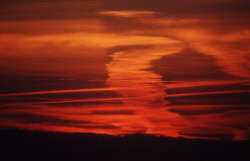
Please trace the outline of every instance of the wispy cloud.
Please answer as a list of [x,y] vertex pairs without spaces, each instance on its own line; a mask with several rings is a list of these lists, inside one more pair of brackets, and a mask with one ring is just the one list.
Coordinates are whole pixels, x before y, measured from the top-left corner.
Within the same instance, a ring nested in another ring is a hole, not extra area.
[[64,93],[75,93],[86,92],[90,92],[107,91],[114,91],[120,89],[118,88],[95,88],[91,89],[75,89],[65,90],[61,90],[45,91],[40,91],[32,92],[18,93],[4,94],[0,94],[0,97],[18,96],[35,95],[53,94]]
[[[228,85],[236,84],[240,83],[241,84],[249,83],[249,80],[218,80],[214,81],[203,81],[187,82],[169,82],[172,84],[169,84],[165,85],[169,88],[177,88],[194,87],[211,86],[218,85],[226,85],[230,84]],[[166,83],[168,83],[167,81]]]
[[241,93],[250,93],[250,90],[234,90],[232,91],[220,91],[206,92],[190,93],[174,94],[168,94],[165,96],[170,97],[179,97],[192,96],[207,95],[213,95],[222,94],[226,94]]
[[157,14],[157,13],[153,11],[141,10],[133,10],[129,11],[130,10],[126,11],[105,11],[97,12],[97,14],[105,15],[110,16],[114,16],[128,18],[135,18],[148,16],[152,16],[156,14]]

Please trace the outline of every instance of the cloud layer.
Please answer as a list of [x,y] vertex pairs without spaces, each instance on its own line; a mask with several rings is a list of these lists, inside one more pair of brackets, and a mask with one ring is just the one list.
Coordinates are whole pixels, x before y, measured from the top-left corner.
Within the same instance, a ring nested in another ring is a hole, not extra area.
[[249,126],[250,65],[249,48],[249,2],[232,0],[206,1],[191,0],[187,1],[179,0],[173,1],[157,0],[153,2],[139,0],[135,2],[124,0],[118,1],[110,0],[96,1],[84,0],[80,1],[58,0],[40,2],[36,0],[14,1],[1,0],[0,5],[0,76],[0,123],[0,128],[17,128],[71,132],[85,132],[117,134],[140,132],[159,134],[176,137],[180,136],[194,138],[248,140],[250,135]]

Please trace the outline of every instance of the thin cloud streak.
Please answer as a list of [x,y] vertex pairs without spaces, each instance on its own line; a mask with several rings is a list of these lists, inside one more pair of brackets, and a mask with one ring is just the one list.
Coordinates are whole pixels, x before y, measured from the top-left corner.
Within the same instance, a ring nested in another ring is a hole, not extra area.
[[164,82],[169,83],[173,83],[171,84],[166,84],[167,88],[176,88],[193,87],[198,87],[207,86],[222,85],[239,84],[246,84],[250,82],[249,80],[219,80],[217,81],[204,81],[188,82],[172,82],[174,83],[165,81],[162,82],[166,83]]
[[47,101],[37,102],[33,102],[27,103],[29,102],[23,103],[8,103],[0,105],[1,106],[8,106],[25,105],[32,105],[49,104],[58,104],[69,103],[86,102],[91,102],[108,101],[112,101],[119,100],[123,101],[127,100],[131,101],[135,101],[139,99],[149,99],[153,96],[151,95],[145,95],[147,96],[131,97],[133,96],[129,97],[117,97],[113,98],[115,97],[109,98],[101,98],[85,99],[65,99],[57,100],[59,99],[52,101]]
[[4,94],[0,94],[0,97],[18,96],[35,95],[53,94],[66,93],[75,93],[86,92],[90,92],[107,91],[111,91],[120,90],[120,88],[95,88],[91,89],[79,89],[65,90],[61,90],[45,91],[38,91],[34,92],[18,93]]
[[108,98],[92,99],[78,99],[64,100],[66,99],[62,100],[48,101],[39,102],[23,103],[11,103],[0,105],[1,106],[9,106],[24,105],[32,105],[47,104],[53,104],[68,103],[86,102],[91,102],[106,101],[119,100],[130,99],[132,98],[126,98],[123,97],[119,98]]
[[191,96],[206,95],[211,95],[222,94],[226,94],[241,93],[250,93],[250,90],[234,90],[230,91],[219,91],[207,92],[191,93],[174,94],[167,94],[166,97],[180,97]]
[[127,18],[135,18],[148,16],[152,16],[158,13],[155,13],[157,12],[142,10],[137,10],[135,11],[105,11],[97,12],[97,14],[105,15],[110,16],[124,17]]

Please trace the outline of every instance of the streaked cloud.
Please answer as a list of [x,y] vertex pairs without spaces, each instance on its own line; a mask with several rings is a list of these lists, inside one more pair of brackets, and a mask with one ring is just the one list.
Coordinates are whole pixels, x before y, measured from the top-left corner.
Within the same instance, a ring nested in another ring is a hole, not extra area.
[[207,92],[192,93],[178,94],[171,94],[166,96],[169,97],[177,97],[190,96],[205,95],[209,95],[220,94],[224,94],[239,93],[250,93],[250,90],[236,90],[234,91],[223,91]]
[[136,18],[140,17],[151,16],[156,14],[156,12],[143,10],[134,10],[129,11],[105,11],[97,12],[97,14],[105,15],[110,16],[114,16],[128,18]]
[[103,91],[108,91],[112,90],[110,91],[118,90],[118,88],[97,88],[91,89],[91,88],[89,89],[78,89],[66,90],[62,90],[46,91],[38,91],[34,92],[18,93],[4,94],[0,94],[0,97],[16,96],[34,95],[52,94],[63,93],[73,93],[78,92],[76,93],[83,92],[88,92]]

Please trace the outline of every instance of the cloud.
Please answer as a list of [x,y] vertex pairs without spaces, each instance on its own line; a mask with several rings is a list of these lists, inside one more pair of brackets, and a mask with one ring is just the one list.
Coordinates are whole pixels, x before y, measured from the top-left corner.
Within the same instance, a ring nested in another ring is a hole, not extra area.
[[237,77],[222,72],[220,68],[216,65],[215,59],[211,56],[208,56],[189,48],[187,48],[183,50],[182,51],[167,55],[164,56],[160,59],[152,61],[152,66],[151,70],[162,75],[162,79],[165,81],[172,81],[170,80],[179,81],[188,81],[221,80],[225,80],[236,79]]
[[233,139],[233,135],[229,133],[222,134],[208,133],[182,133],[181,131],[180,135],[185,136],[196,138],[210,139],[214,139],[227,140],[231,140]]
[[89,114],[94,115],[131,115],[135,113],[135,111],[131,110],[100,110],[96,111],[93,111]]
[[0,19],[4,21],[7,20],[44,20],[65,19],[76,19],[85,18],[93,16],[92,11],[97,11],[95,10],[99,8],[99,1],[69,1],[65,0],[60,2],[55,0],[51,1],[21,1],[23,2],[14,1],[8,2],[4,1],[0,3],[0,4],[5,7],[0,9],[1,14]]
[[56,107],[54,106],[63,107],[71,107],[73,106],[81,108],[83,106],[89,106],[100,105],[98,106],[108,105],[113,104],[111,105],[116,105],[116,104],[120,105],[124,104],[120,101],[122,100],[118,100],[114,99],[115,100],[103,100],[105,101],[97,100],[90,101],[74,102],[75,101],[69,102],[58,102],[46,103],[46,105]]
[[114,16],[128,18],[136,18],[140,17],[151,16],[156,14],[156,12],[149,11],[143,10],[136,10],[134,11],[105,11],[97,12],[97,14],[105,15],[110,16]]
[[21,121],[24,125],[27,124],[43,124],[49,126],[61,126],[62,128],[65,127],[71,127],[89,129],[119,129],[119,127],[117,126],[109,125],[105,125],[94,122],[79,120],[68,120],[55,117],[52,116],[40,115],[29,113],[1,113],[1,118],[4,118],[17,120],[21,120]]
[[50,116],[40,115],[25,112],[13,113],[14,112],[8,113],[3,113],[5,112],[1,113],[1,118],[17,119],[22,120],[23,123],[26,124],[46,123],[50,123],[56,125],[62,125],[67,126],[69,124],[87,124],[92,123],[88,121],[74,120],[66,120]]
[[[74,132],[100,132],[112,134],[127,133],[142,131],[177,137],[181,136],[199,138],[246,139],[249,114],[249,70],[248,42],[249,36],[249,25],[247,19],[249,12],[247,5],[248,1],[221,0],[217,1],[179,0],[173,1],[157,0],[153,2],[146,0],[129,1],[125,0],[83,1],[55,0],[42,2],[37,0],[19,1],[15,0],[11,1],[1,0],[0,5],[0,44],[0,64],[1,110],[1,126],[31,129]],[[70,81],[64,79],[75,79]]]
[[188,17],[192,16],[193,17],[197,17],[206,15],[209,16],[217,14],[217,18],[219,16],[218,14],[225,16],[226,15],[233,15],[230,13],[246,13],[249,11],[246,6],[250,3],[246,0],[240,1],[204,1],[190,0],[186,1],[182,0],[169,1],[161,0],[157,0],[152,3],[153,2],[148,0],[130,1],[123,0],[119,1],[107,0],[104,4],[104,9],[114,9],[125,10],[139,10],[143,9],[157,11],[162,12],[166,15],[164,16],[173,17]]
[[[125,0],[116,1],[114,0],[91,1],[87,0],[82,1],[76,0],[72,1],[66,0],[60,1],[56,0],[48,1],[32,1],[28,0],[20,2],[15,0],[11,1],[2,0],[0,3],[1,6],[4,6],[0,9],[1,13],[0,20],[38,20],[71,19],[80,19],[90,17],[98,17],[93,13],[100,12],[116,12],[116,11],[121,13],[114,15],[136,15],[132,12],[144,11],[161,12],[164,16],[171,17],[215,17],[222,17],[237,16],[240,12],[240,14],[244,14],[249,13],[248,7],[249,2],[245,0],[237,1],[203,1],[191,0],[187,1],[181,0],[170,1],[160,0],[155,0],[152,4],[152,1],[146,0],[129,1]],[[131,14],[121,14],[122,11],[128,11],[133,13]],[[145,15],[144,13],[140,15]]]
[[[103,31],[105,28],[102,21],[94,18],[87,18],[83,19],[79,19],[75,20],[76,19],[59,20],[55,20],[51,21],[47,20],[33,20],[13,21],[15,20],[9,21],[0,21],[0,33],[16,34],[29,35],[39,35],[50,34],[54,35],[59,34],[75,32],[80,32],[85,31],[92,32]],[[20,26],[17,29],[16,26]]]
[[167,97],[182,97],[189,96],[187,97],[192,96],[196,96],[200,95],[198,96],[205,95],[213,95],[224,94],[228,94],[241,93],[245,93],[249,94],[250,92],[250,90],[234,90],[232,91],[221,91],[205,92],[190,93],[176,94],[168,94]]
[[0,97],[17,96],[34,95],[39,95],[50,94],[67,93],[73,93],[77,92],[75,93],[86,92],[90,92],[107,91],[111,91],[118,90],[118,88],[91,88],[93,89],[89,88],[91,89],[78,89],[62,90],[46,91],[38,91],[34,92],[18,93],[4,94],[0,94]]
[[[175,109],[175,106],[170,107],[168,111],[172,112],[177,113],[183,116],[201,115],[203,115],[217,113],[223,113],[221,114],[227,113],[231,111],[233,111],[237,113],[242,111],[243,109],[245,113],[246,112],[250,112],[250,111],[245,111],[248,110],[248,105],[244,106],[240,105],[233,105],[235,106],[230,105],[226,106],[226,104],[224,107],[219,105],[208,105],[210,106],[202,105],[197,105],[192,107],[192,105],[185,107],[185,105],[184,105],[180,107],[178,105]],[[236,112],[237,111],[239,112]]]
[[1,105],[0,106],[6,106],[6,105],[10,106],[27,105],[32,105],[47,104],[47,105],[52,104],[61,104],[76,103],[89,102],[110,101],[124,100],[129,99],[127,100],[132,99],[137,99],[135,98],[128,98],[120,97],[117,97],[113,98],[100,98],[86,99],[88,98],[84,99],[65,99],[50,101],[51,100],[47,101],[33,102],[17,103],[12,103]]
[[182,94],[178,95],[178,94],[173,97],[168,97],[166,94],[166,100],[170,102],[172,103],[170,104],[198,104],[202,105],[207,104],[224,104],[228,105],[243,104],[249,104],[249,98],[248,100],[249,95],[249,91],[247,90],[245,91],[233,91],[213,92],[207,92],[199,94],[197,93],[193,93]]
[[[247,44],[249,40],[249,30],[248,28],[249,24],[245,24],[245,26],[239,25],[240,24],[245,23],[240,20],[237,25],[229,26],[230,22],[235,23],[238,21],[233,19],[226,21],[222,21],[224,20],[218,19],[219,23],[215,23],[210,27],[199,26],[195,27],[184,27],[177,29],[178,28],[173,28],[168,31],[168,33],[184,41],[193,49],[198,52],[202,53],[206,55],[213,56],[215,59],[216,66],[220,68],[221,71],[229,75],[233,75],[238,77],[249,78],[249,56],[248,52],[249,48]],[[223,28],[217,27],[224,23]],[[217,38],[220,37],[220,39]]]
[[[205,88],[219,88],[221,86],[227,88],[227,89],[232,87],[233,86],[237,86],[237,85],[241,86],[242,85],[247,85],[248,82],[249,84],[249,80],[216,80],[212,81],[199,81],[191,82],[177,81],[171,82],[166,81],[168,88],[172,89],[183,88],[191,88],[193,89],[198,88],[196,89]],[[243,87],[246,88],[245,86]]]

